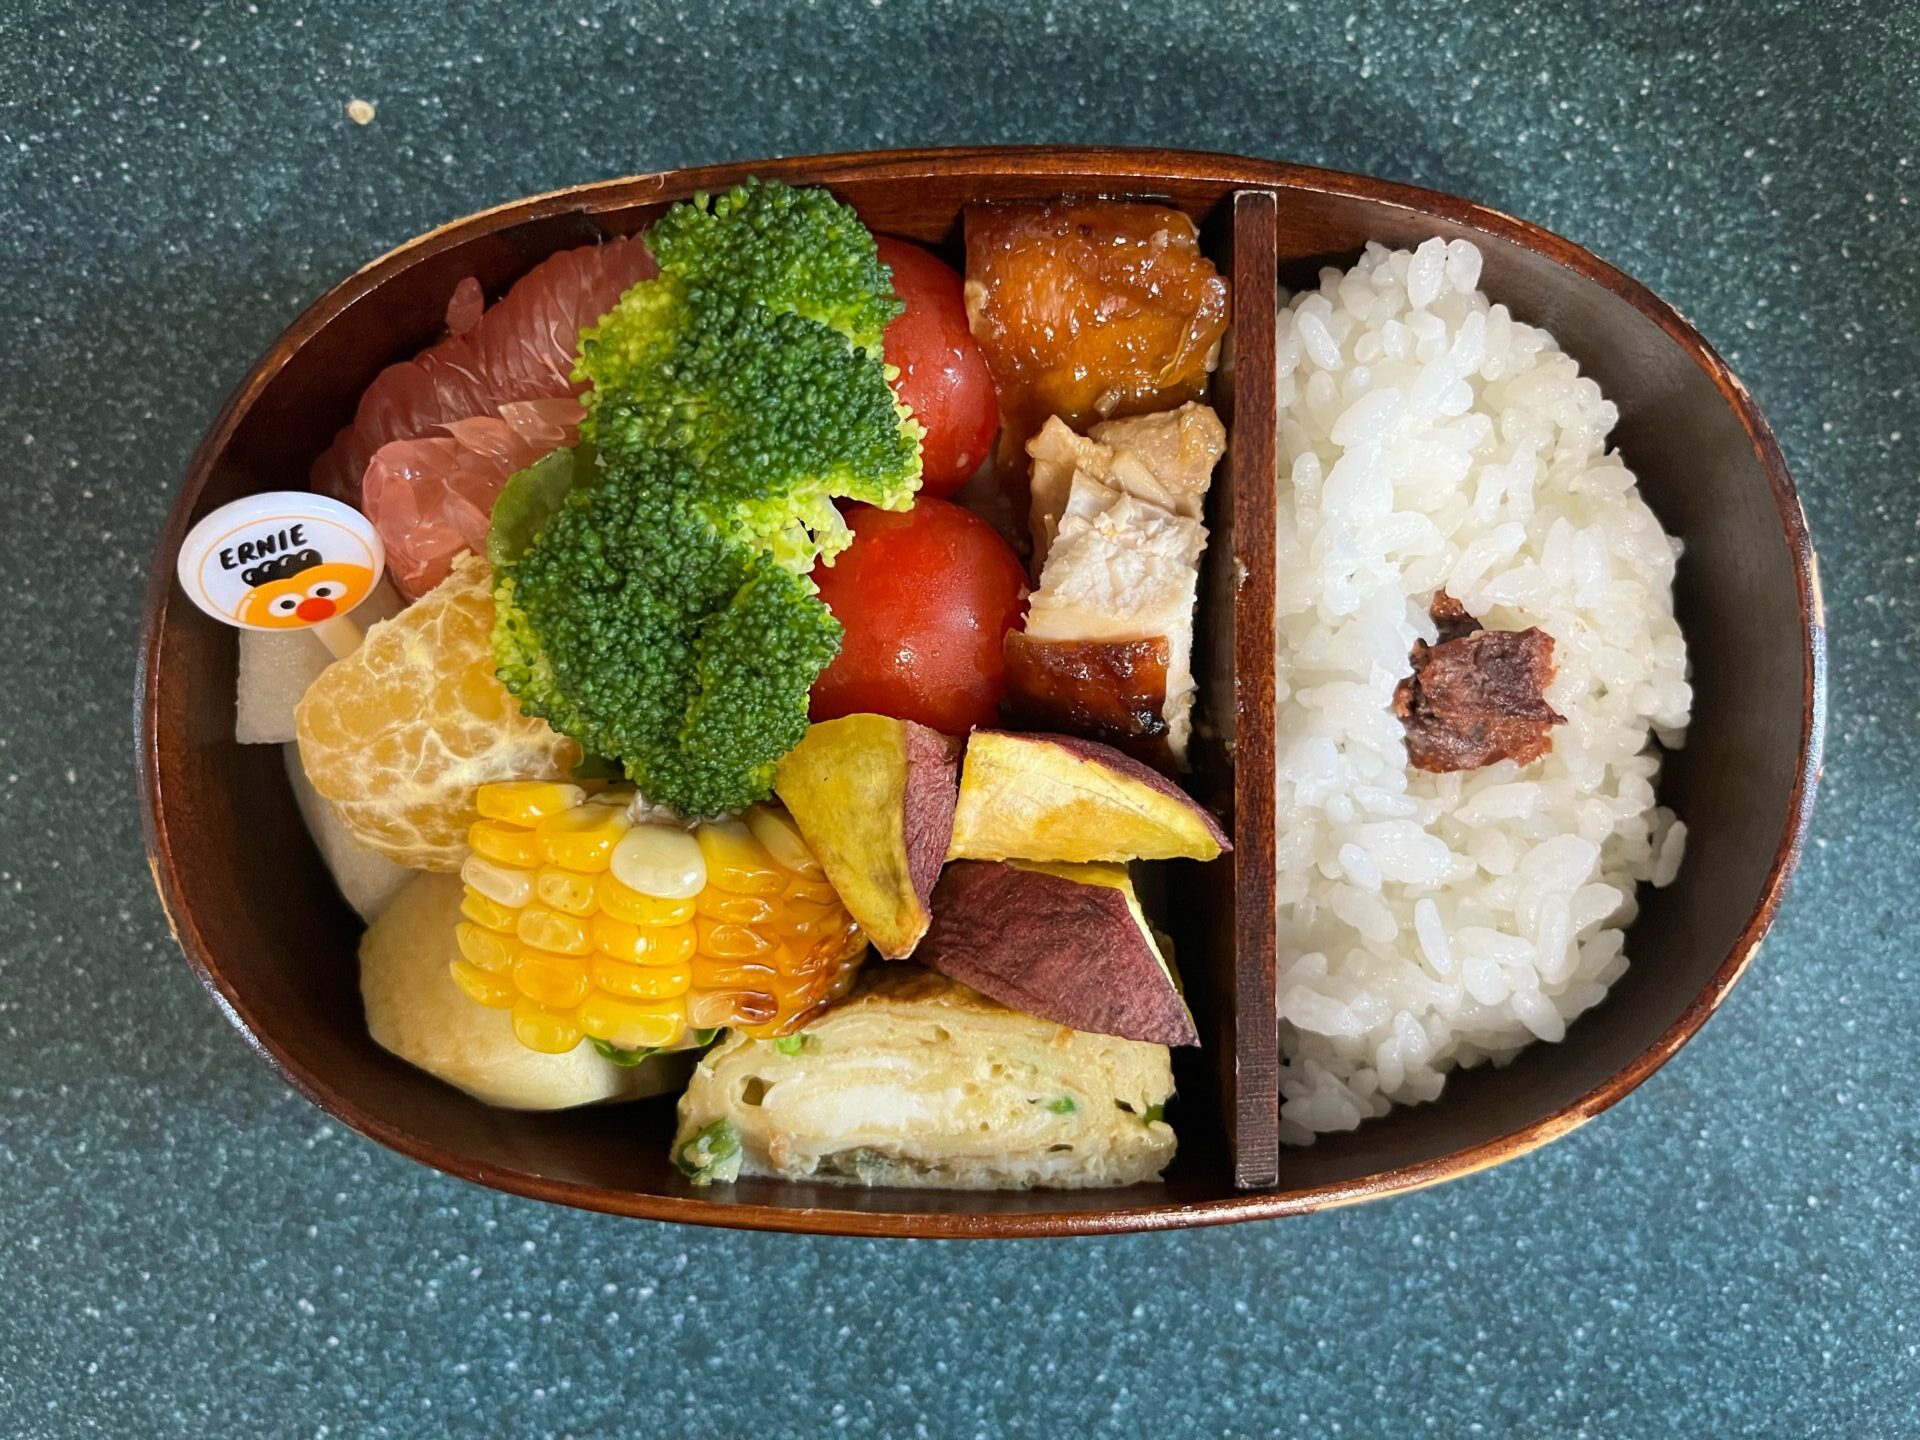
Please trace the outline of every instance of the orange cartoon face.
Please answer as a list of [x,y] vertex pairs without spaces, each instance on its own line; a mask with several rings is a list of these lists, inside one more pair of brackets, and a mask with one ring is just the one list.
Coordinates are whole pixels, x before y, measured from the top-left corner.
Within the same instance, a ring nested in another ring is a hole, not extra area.
[[309,550],[287,555],[246,572],[243,578],[252,586],[241,603],[237,618],[245,624],[272,629],[297,629],[346,613],[368,595],[374,584],[374,573],[365,566],[339,562],[319,563],[318,553]]

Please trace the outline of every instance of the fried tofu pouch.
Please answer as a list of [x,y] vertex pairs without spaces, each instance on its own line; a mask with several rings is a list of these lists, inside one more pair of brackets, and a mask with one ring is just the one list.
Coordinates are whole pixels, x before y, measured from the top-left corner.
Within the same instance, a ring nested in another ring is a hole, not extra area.
[[1161,1045],[1080,1032],[1003,1007],[967,987],[914,965],[869,966],[855,995],[785,1042],[730,1036],[703,1057],[682,1099],[673,1155],[698,1184],[741,1174],[879,1185],[961,1189],[1096,1188],[1156,1179],[1175,1154],[1175,1134],[1160,1115],[1174,1088],[1168,1049]]

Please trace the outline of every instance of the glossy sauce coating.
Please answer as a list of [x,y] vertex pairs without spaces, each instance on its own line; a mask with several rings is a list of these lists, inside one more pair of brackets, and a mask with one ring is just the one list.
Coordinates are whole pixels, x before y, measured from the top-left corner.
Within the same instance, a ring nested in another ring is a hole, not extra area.
[[1170,645],[1164,636],[1118,641],[1038,641],[1020,631],[1006,636],[1008,694],[1002,709],[1008,721],[1021,727],[1077,735],[1107,743],[1165,772],[1174,768],[1164,713]]
[[1100,201],[1063,201],[1047,203],[973,206],[965,212],[968,317],[997,383],[1002,417],[1002,460],[1024,456],[1024,445],[1049,415],[1058,415],[1077,431],[1096,421],[1168,408],[1202,397],[1228,321],[1228,283],[1200,251],[1195,223],[1181,211],[1155,205]]

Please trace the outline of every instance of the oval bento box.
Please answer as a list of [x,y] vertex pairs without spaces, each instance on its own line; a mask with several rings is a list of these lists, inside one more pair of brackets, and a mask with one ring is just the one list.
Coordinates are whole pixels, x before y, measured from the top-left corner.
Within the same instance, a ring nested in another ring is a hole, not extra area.
[[[1170,1228],[1293,1214],[1420,1187],[1508,1160],[1571,1130],[1628,1094],[1700,1029],[1753,957],[1800,851],[1818,775],[1824,696],[1823,634],[1814,555],[1783,457],[1749,394],[1700,335],[1647,289],[1567,240],[1469,201],[1363,177],[1235,157],[1168,151],[1045,147],[882,152],[715,166],[607,181],[504,204],[419,236],[334,287],[296,320],[240,382],[195,453],[161,535],[146,601],[136,698],[138,780],[153,874],[178,943],[222,1010],[291,1085],[358,1132],[445,1173],[539,1199],[643,1218],[769,1229],[900,1236],[1032,1236]],[[214,506],[303,477],[379,368],[435,339],[453,286],[474,274],[492,295],[551,252],[644,229],[666,204],[755,175],[829,186],[874,228],[958,255],[962,208],[971,202],[1075,196],[1148,197],[1190,212],[1234,289],[1233,338],[1216,397],[1229,424],[1229,459],[1212,503],[1213,560],[1203,584],[1202,702],[1226,740],[1197,770],[1195,790],[1231,821],[1233,859],[1172,875],[1166,905],[1205,1047],[1178,1055],[1180,1153],[1162,1182],[1103,1192],[940,1192],[753,1180],[696,1191],[668,1161],[672,1098],[539,1115],[491,1109],[392,1058],[367,1036],[356,981],[357,920],[336,892],[294,805],[277,746],[239,746],[232,736],[236,633],[199,612],[172,583],[174,557],[190,526]],[[1522,319],[1549,328],[1620,409],[1615,442],[1665,527],[1686,543],[1674,600],[1694,658],[1695,712],[1686,747],[1667,758],[1659,793],[1690,825],[1688,861],[1672,887],[1648,894],[1629,937],[1636,963],[1562,1044],[1533,1046],[1509,1066],[1455,1073],[1442,1096],[1298,1149],[1277,1147],[1273,795],[1274,305],[1325,264],[1350,264],[1368,239],[1405,247],[1436,235],[1473,240],[1484,253],[1483,287]]]

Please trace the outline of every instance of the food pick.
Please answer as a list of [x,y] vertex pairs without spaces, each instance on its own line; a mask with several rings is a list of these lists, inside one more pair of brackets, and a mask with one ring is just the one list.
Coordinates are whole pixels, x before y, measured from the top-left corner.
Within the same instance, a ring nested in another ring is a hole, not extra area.
[[337,501],[307,492],[275,491],[254,495],[218,508],[195,525],[180,550],[176,573],[186,593],[201,610],[236,628],[271,631],[310,628],[338,659],[354,652],[363,634],[347,615],[371,594],[385,568],[384,546],[374,526],[361,513]]

